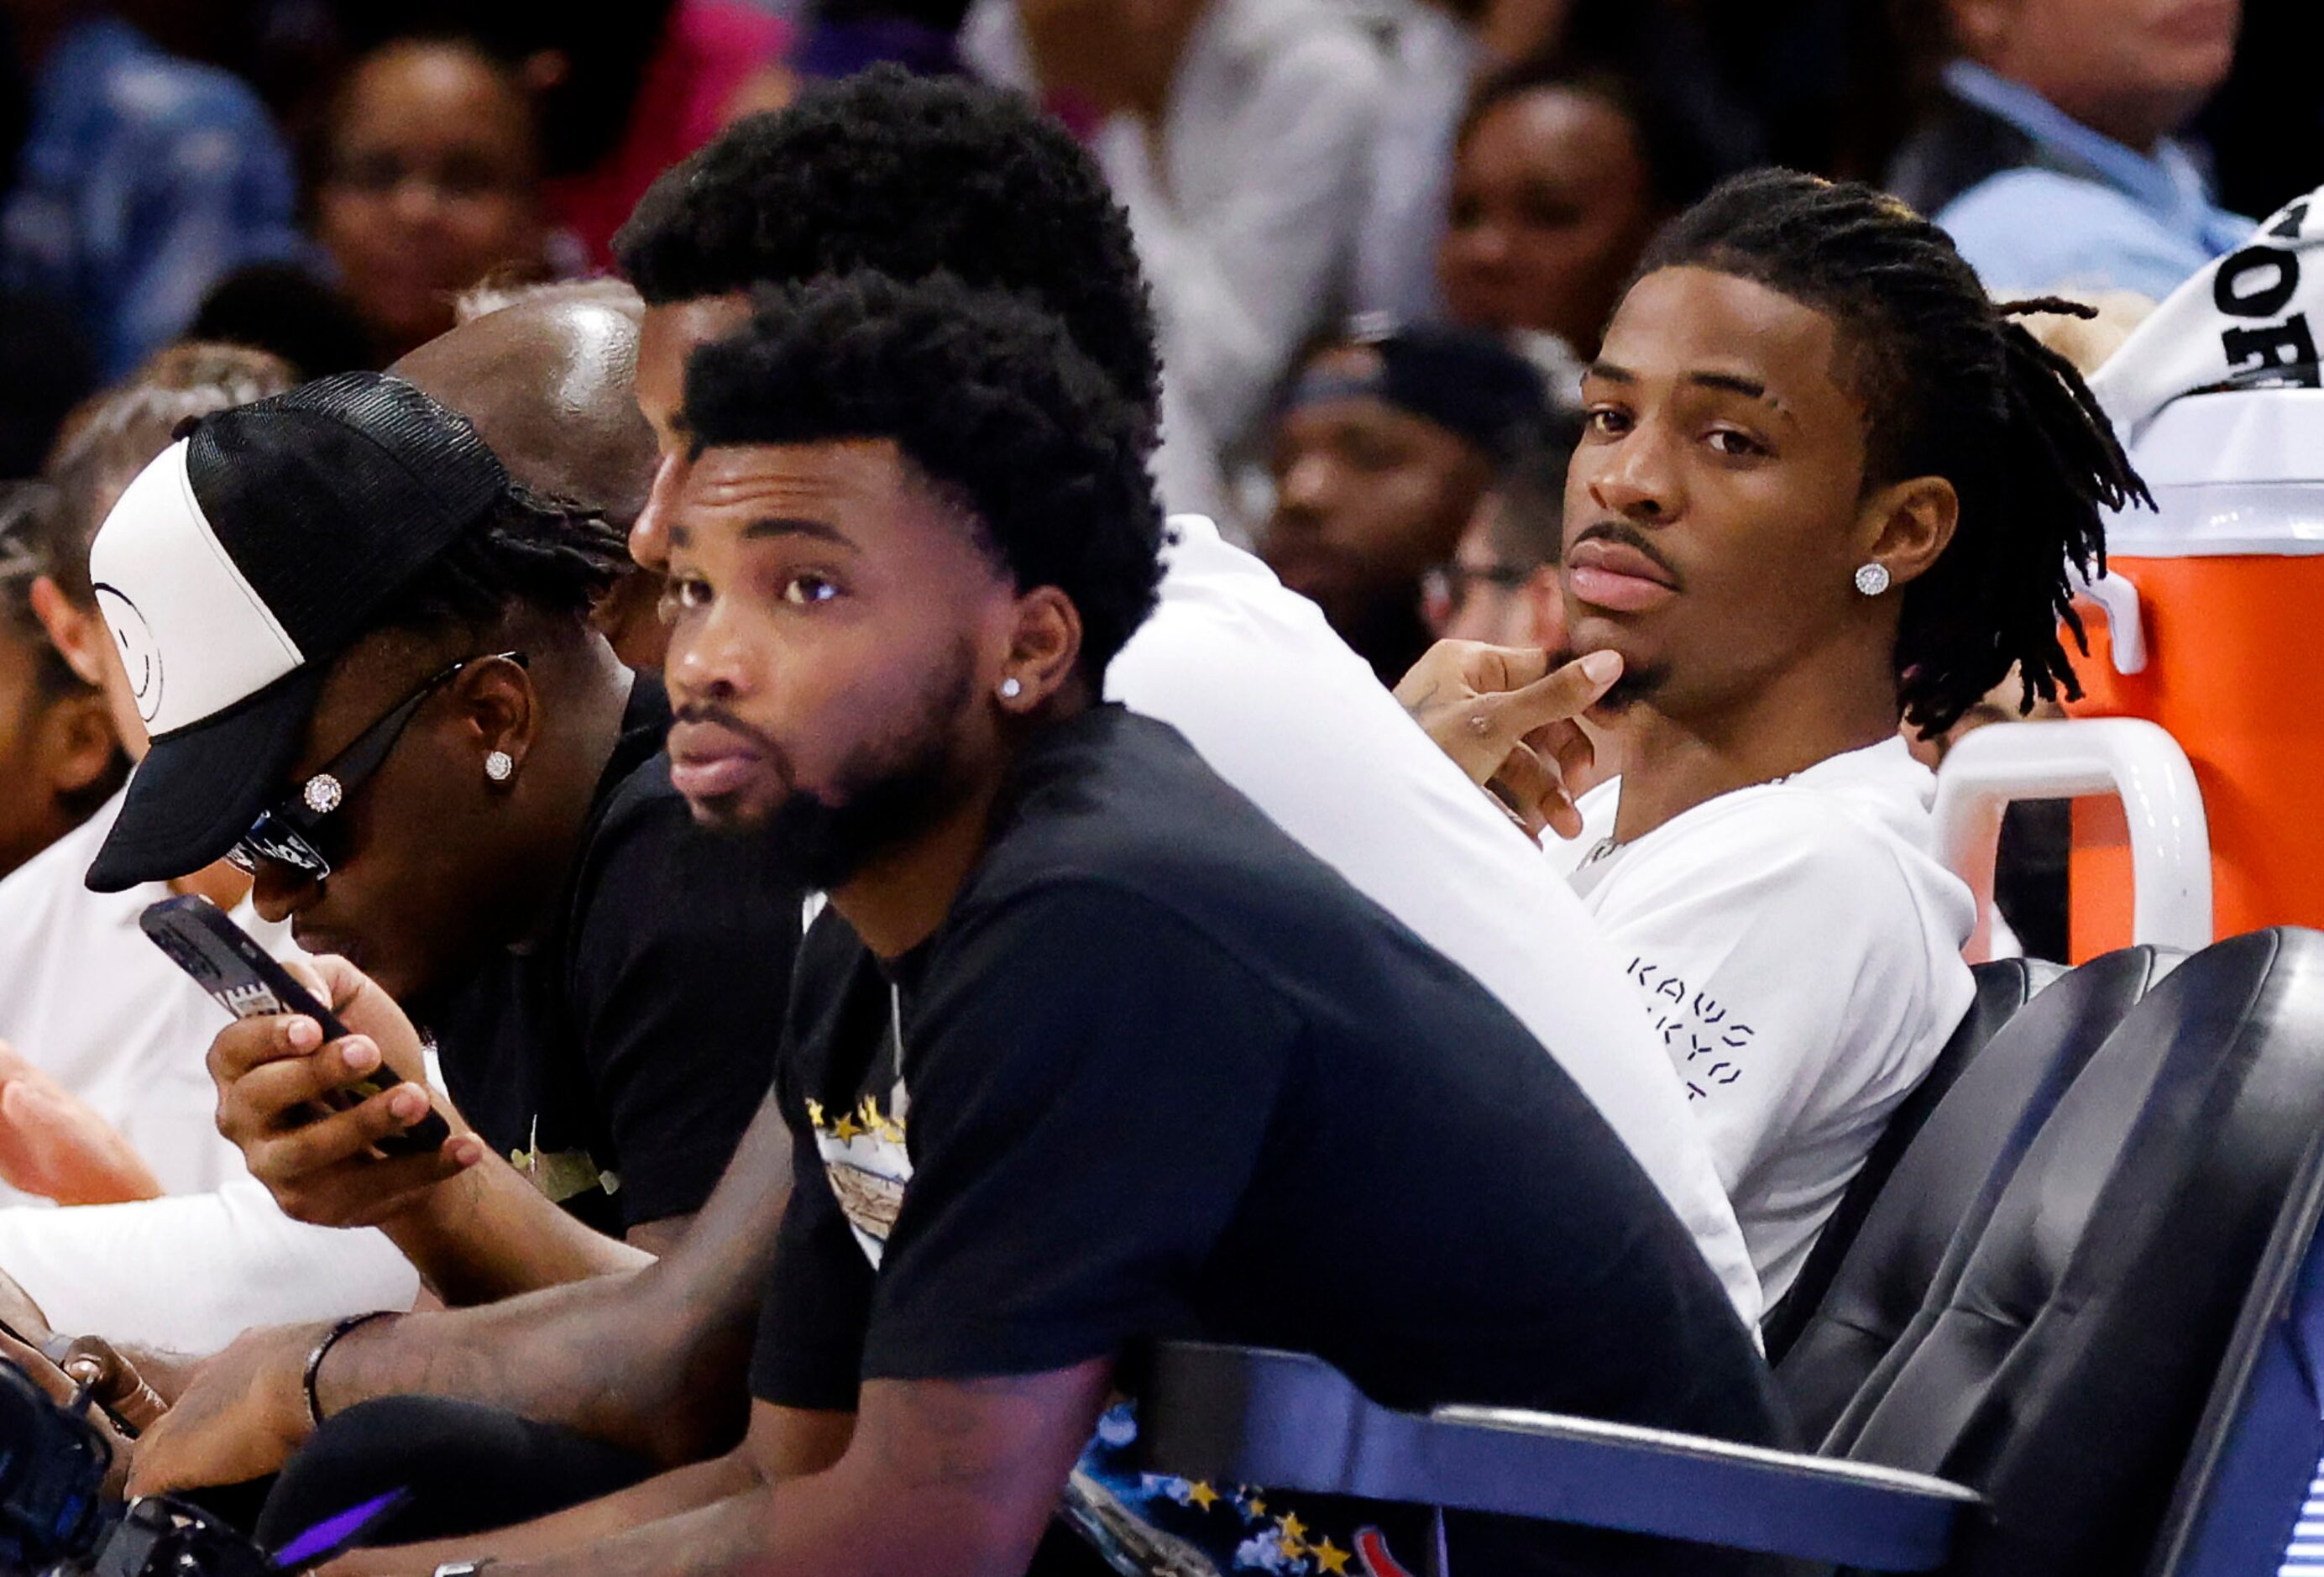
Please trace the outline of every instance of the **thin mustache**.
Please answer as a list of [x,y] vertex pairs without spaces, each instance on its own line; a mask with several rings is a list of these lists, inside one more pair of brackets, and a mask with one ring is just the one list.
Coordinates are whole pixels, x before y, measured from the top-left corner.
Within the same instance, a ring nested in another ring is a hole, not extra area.
[[1578,547],[1589,541],[1602,540],[1630,547],[1672,578],[1674,589],[1683,590],[1683,577],[1644,533],[1624,522],[1608,521],[1599,522],[1584,529],[1568,548]]

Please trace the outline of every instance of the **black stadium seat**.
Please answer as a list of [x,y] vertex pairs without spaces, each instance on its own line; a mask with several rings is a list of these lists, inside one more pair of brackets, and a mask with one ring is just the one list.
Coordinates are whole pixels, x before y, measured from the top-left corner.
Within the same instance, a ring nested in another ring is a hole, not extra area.
[[[2320,1276],[2312,1238],[2324,1210],[2324,933],[2275,929],[2224,941],[2187,960],[2135,1004],[2057,1100],[1960,1254],[1958,1277],[1876,1373],[1857,1409],[1847,1463],[1492,1407],[1445,1408],[1425,1417],[1377,1407],[1314,1359],[1171,1343],[1155,1354],[1141,1434],[1149,1466],[1160,1471],[1618,1527],[1877,1570],[1939,1570],[1963,1577],[2132,1577],[2147,1571],[2171,1505],[2168,1577],[2272,1570],[2208,1559],[2234,1531],[2255,1549],[2289,1536],[2302,1452],[2322,1450],[2316,1344],[2290,1317]],[[2282,1504],[2256,1531],[2236,1525],[2262,1489]],[[2297,1431],[2271,1426],[2305,1407]]]
[[1972,1521],[1950,1570],[1962,1572],[2136,1572],[2141,1567],[2301,1162],[2324,1122],[2324,934],[2275,929],[2230,939],[2187,960],[2139,1002],[2083,1068],[2010,1176],[1941,1306],[1909,1347],[1900,1345],[1846,1420],[1849,1456],[1968,1482],[1987,1496],[1990,1514]]
[[[1974,966],[1975,994],[1970,1007],[1918,1086],[1899,1105],[1824,1227],[1783,1300],[1762,1321],[1762,1341],[1770,1361],[1780,1362],[1825,1299],[1825,1293],[1890,1176],[1938,1102],[1994,1037],[2035,994],[2064,973],[2062,966],[2020,958],[1987,962]],[[1809,1430],[1806,1438],[1821,1438],[1821,1430]]]
[[2312,1577],[2324,1568],[2324,1362],[2319,1338],[2324,1336],[2324,1135],[2307,1159],[2244,1312],[2197,1437],[2203,1448],[2190,1455],[2149,1577],[2231,1577],[2280,1571],[2283,1577]]
[[[1890,1157],[1885,1188],[1868,1205],[1819,1304],[1803,1311],[1786,1351],[1769,1352],[1803,1439],[1844,1455],[1848,1440],[1827,1438],[1853,1397],[1923,1311],[1933,1289],[1941,1300],[2015,1165],[2070,1084],[2128,1010],[2181,955],[2133,946],[2092,961],[2050,985],[2000,1030],[1974,1062],[1961,1066],[1918,1119],[1899,1156]],[[1980,965],[1980,1000],[1990,977],[1997,965]],[[1947,1250],[1959,1239],[1961,1251],[1948,1268]]]

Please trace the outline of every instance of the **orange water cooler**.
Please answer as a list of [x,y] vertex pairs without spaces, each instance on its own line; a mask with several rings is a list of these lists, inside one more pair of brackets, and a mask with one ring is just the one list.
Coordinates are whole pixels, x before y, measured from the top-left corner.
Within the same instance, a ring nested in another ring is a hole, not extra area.
[[[2069,709],[2078,716],[2133,716],[2158,723],[2184,748],[2199,783],[2211,844],[2214,934],[2224,936],[2277,923],[2324,927],[2324,391],[2293,387],[2196,394],[2171,401],[2138,433],[2132,456],[2154,493],[2160,512],[2127,512],[2109,524],[2110,580],[2104,610],[2086,604],[2092,653],[2078,665],[2087,696]],[[2131,940],[2131,865],[2121,805],[2109,798],[2075,801],[2070,941],[2075,961]]]

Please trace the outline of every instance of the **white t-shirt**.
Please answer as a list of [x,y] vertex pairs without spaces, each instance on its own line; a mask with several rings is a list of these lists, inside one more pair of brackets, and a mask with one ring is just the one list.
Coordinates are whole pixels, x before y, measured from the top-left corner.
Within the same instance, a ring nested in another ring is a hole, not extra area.
[[[0,1185],[0,1268],[21,1282],[58,1329],[199,1352],[216,1349],[245,1326],[410,1304],[418,1276],[383,1233],[316,1228],[284,1218],[215,1127],[216,1095],[204,1062],[212,1040],[227,1021],[223,1010],[152,945],[136,924],[142,909],[169,893],[158,883],[112,895],[88,891],[83,877],[120,809],[119,795],[78,828],[0,881],[0,1035],[119,1130],[154,1170],[169,1198],[133,1204],[58,1210]],[[272,949],[290,950],[287,929],[260,923],[245,902],[234,917]]]
[[1582,796],[1583,835],[1550,851],[1620,954],[1706,1135],[1771,1304],[1782,1296],[1896,1104],[1916,1085],[1969,1009],[1975,988],[1961,953],[1975,918],[1969,889],[1933,857],[1932,775],[1897,737],[1824,761],[1787,779],[1718,796],[1625,845],[1610,844],[1620,779]]
[[1107,697],[1176,726],[1217,772],[1368,897],[1480,982],[1546,1047],[1624,1142],[1693,1235],[1748,1325],[1756,1329],[1762,1299],[1743,1237],[1702,1132],[1686,1118],[1684,1093],[1622,982],[1622,963],[1555,870],[1416,725],[1306,599],[1286,590],[1258,558],[1224,542],[1207,519],[1174,516],[1159,606],[1109,669]]
[[[1204,496],[1227,497],[1221,462],[1256,436],[1270,397],[1305,345],[1347,309],[1358,248],[1371,204],[1371,167],[1380,116],[1394,87],[1389,60],[1364,14],[1337,0],[1210,0],[1182,47],[1157,131],[1124,114],[1100,126],[1091,143],[1116,198],[1127,211],[1157,313],[1164,368],[1164,434],[1157,467],[1167,505],[1184,512]],[[1009,0],[976,0],[961,27],[963,59],[986,78],[1030,91],[1038,88],[1017,10]]]
[[[162,955],[138,927],[139,915],[170,892],[158,882],[108,895],[89,891],[82,879],[118,815],[123,797],[118,795],[78,827],[0,881],[0,1039],[5,1039],[117,1129],[153,1169],[167,1194],[207,1190],[244,1172],[239,1152],[215,1130],[215,1095],[204,1056],[226,1018],[220,1007]],[[287,929],[263,926],[244,903],[234,917],[272,951],[289,948]],[[0,1202],[20,1203],[23,1197],[0,1187]]]

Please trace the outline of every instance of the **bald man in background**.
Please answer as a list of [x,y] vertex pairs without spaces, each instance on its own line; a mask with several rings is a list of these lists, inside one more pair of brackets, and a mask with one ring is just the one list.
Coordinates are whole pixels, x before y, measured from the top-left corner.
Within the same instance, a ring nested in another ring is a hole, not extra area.
[[[209,1193],[52,1211],[0,1211],[0,1273],[20,1286],[47,1326],[194,1356],[217,1350],[248,1326],[349,1314],[382,1305],[381,1286],[337,1274],[337,1231],[289,1220],[257,1180],[243,1176]],[[639,305],[624,286],[545,286],[501,301],[471,301],[467,320],[390,369],[467,417],[517,480],[535,492],[578,503],[625,530],[642,506],[655,464],[655,443],[638,411],[633,392]],[[641,570],[607,598],[599,617],[626,662],[659,661],[654,578]],[[166,1394],[175,1366],[141,1354],[140,1368]],[[184,1056],[198,1065],[208,1047],[189,1043]],[[418,1290],[416,1274],[401,1282],[403,1302]],[[318,1314],[318,1294],[345,1305]]]
[[[635,401],[633,390],[643,303],[633,290],[617,280],[473,290],[459,303],[459,327],[414,350],[389,369],[466,416],[519,482],[534,491],[586,503],[625,534],[645,506],[658,460],[656,441]],[[599,623],[625,665],[658,672],[668,639],[656,610],[661,576],[641,568],[622,582],[600,606]]]

